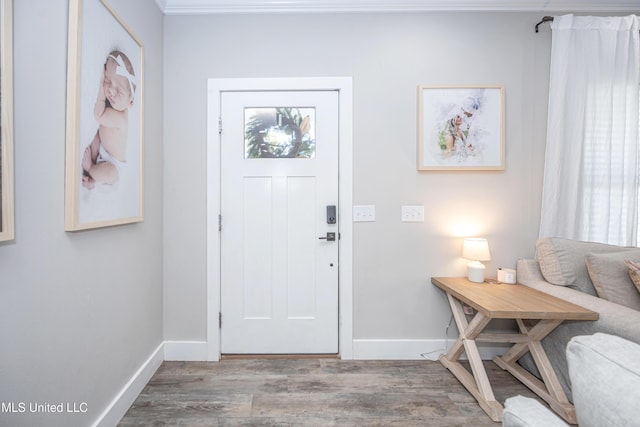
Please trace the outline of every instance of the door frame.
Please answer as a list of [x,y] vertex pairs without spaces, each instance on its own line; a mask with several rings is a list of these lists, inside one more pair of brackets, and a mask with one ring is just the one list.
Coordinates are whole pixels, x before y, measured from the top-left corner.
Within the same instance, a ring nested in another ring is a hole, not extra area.
[[352,247],[352,209],[353,203],[352,190],[353,160],[352,121],[352,77],[307,77],[305,78],[236,78],[208,79],[207,148],[207,223],[206,244],[207,264],[206,268],[207,282],[207,361],[219,361],[221,354],[221,338],[218,320],[221,307],[221,252],[218,219],[220,212],[221,179],[220,172],[220,133],[221,97],[223,92],[246,91],[338,91],[339,131],[339,213],[339,272],[338,276],[339,288],[338,298],[339,310],[338,348],[340,359],[353,359],[353,318]]

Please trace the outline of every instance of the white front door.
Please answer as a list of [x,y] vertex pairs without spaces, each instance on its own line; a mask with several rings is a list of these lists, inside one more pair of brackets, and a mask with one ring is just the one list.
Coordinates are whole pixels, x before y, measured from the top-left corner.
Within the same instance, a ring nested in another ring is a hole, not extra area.
[[226,354],[338,353],[338,218],[328,206],[333,206],[338,213],[338,91],[233,91],[221,93],[221,235],[221,353]]

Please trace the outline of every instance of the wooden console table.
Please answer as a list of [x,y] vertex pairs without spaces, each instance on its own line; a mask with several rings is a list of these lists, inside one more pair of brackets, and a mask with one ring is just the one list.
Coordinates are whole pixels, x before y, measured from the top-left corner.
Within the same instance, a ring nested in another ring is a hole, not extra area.
[[[446,293],[460,336],[447,353],[438,359],[462,384],[476,399],[483,410],[495,421],[501,421],[503,407],[495,398],[478,350],[477,343],[483,342],[515,344],[503,355],[495,357],[493,361],[502,369],[506,370],[546,401],[552,409],[570,423],[577,423],[574,406],[568,401],[540,341],[565,320],[598,320],[598,313],[523,285],[473,283],[464,278],[432,278],[431,282]],[[481,333],[492,319],[515,319],[521,333]],[[526,352],[530,352],[543,380],[541,381],[516,363]],[[477,311],[469,323],[463,309],[463,302]],[[471,373],[457,360],[466,352],[471,369]]]

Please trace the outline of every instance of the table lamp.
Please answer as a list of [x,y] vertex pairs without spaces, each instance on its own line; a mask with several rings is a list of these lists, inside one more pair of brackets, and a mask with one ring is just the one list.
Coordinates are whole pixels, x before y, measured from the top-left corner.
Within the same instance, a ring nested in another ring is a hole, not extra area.
[[485,266],[480,261],[490,261],[490,253],[487,240],[483,238],[465,238],[463,246],[463,258],[471,260],[467,266],[468,278],[471,282],[480,283],[484,283],[484,276]]

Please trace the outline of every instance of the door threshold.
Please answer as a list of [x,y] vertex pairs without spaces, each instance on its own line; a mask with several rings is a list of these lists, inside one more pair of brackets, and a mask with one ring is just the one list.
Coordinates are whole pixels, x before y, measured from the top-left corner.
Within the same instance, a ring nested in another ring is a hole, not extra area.
[[236,360],[259,359],[339,359],[339,354],[326,354],[321,354],[221,354],[221,360]]

